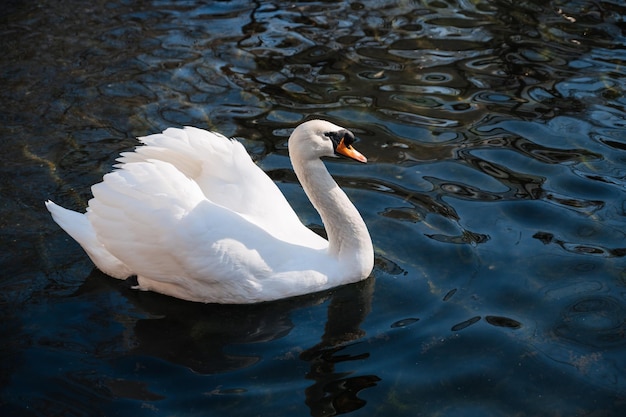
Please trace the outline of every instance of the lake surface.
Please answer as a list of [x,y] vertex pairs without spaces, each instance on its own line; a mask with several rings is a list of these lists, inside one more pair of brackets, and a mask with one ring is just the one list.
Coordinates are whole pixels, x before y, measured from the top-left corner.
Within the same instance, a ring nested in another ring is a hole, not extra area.
[[[334,2],[46,1],[10,2],[1,5],[0,154],[0,414],[4,416],[333,416],[623,416],[626,407],[626,7],[621,1],[447,0]],[[82,212],[91,196],[90,186],[111,170],[118,153],[134,149],[135,137],[189,124],[241,139],[259,165],[275,179],[306,224],[321,232],[321,221],[294,178],[285,146],[291,128],[311,117],[324,118],[354,131],[369,163],[363,166],[341,159],[326,164],[364,216],[375,244],[376,266],[371,278],[361,283],[292,300],[248,306],[200,305],[131,289],[132,283],[115,280],[95,270],[84,252],[52,221],[42,203],[47,199]]]

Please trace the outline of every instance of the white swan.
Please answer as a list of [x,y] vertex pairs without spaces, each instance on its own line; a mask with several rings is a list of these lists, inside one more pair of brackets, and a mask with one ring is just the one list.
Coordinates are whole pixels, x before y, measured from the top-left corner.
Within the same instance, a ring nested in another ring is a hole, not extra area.
[[322,218],[329,240],[324,239],[303,225],[276,185],[251,159],[242,145],[219,134],[195,128],[167,129],[162,133],[139,138],[144,145],[121,155],[117,169],[103,177],[103,181],[92,187],[93,196],[85,214],[67,210],[48,200],[46,205],[54,220],[82,246],[96,266],[106,274],[121,279],[137,274],[138,289],[154,291],[186,300],[209,303],[255,303],[306,294],[361,280],[368,277],[373,267],[373,248],[368,230],[357,210],[329,174],[320,157],[342,154],[364,163],[367,159],[353,148],[354,135],[349,131],[326,121],[312,120],[299,125],[289,138],[288,147],[294,170],[306,193]]

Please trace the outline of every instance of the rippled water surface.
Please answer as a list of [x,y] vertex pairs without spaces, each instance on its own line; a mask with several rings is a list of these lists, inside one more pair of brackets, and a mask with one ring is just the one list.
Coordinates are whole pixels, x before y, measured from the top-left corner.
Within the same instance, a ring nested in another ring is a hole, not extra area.
[[[2,3],[1,9],[0,204],[1,240],[0,263],[0,414],[7,416],[166,416],[328,416],[348,413],[365,416],[622,416],[626,406],[626,98],[626,6],[620,1],[451,0],[332,2],[54,1]],[[263,169],[277,181],[306,224],[319,231],[322,223],[296,182],[287,157],[286,140],[293,126],[315,115],[355,131],[359,149],[370,158],[366,166],[339,159],[326,164],[363,214],[375,243],[376,268],[368,281],[304,298],[250,306],[201,305],[131,290],[131,283],[117,281],[94,270],[87,256],[50,218],[42,203],[47,198],[81,211],[90,197],[90,186],[111,169],[117,155],[136,146],[135,137],[186,124],[213,129],[241,139]]]

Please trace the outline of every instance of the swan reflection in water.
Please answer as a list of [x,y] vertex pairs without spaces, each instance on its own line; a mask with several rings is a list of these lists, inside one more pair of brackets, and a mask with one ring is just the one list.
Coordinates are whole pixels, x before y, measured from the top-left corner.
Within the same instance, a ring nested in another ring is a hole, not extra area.
[[[251,305],[225,305],[192,303],[153,293],[131,290],[132,282],[114,280],[95,269],[75,295],[100,292],[106,289],[109,295],[112,287],[133,305],[128,309],[134,312],[125,317],[119,311],[119,303],[110,306],[118,311],[111,311],[125,327],[123,339],[127,349],[120,353],[138,363],[155,358],[174,365],[184,366],[197,374],[206,375],[223,374],[247,368],[264,360],[275,360],[258,354],[236,353],[232,351],[245,351],[246,346],[259,343],[267,343],[286,337],[295,327],[290,316],[298,310],[310,308],[327,303],[327,318],[320,341],[311,347],[293,347],[292,351],[300,352],[299,359],[308,362],[310,366],[304,377],[314,382],[305,389],[303,400],[310,409],[312,415],[334,415],[359,409],[367,403],[357,395],[362,390],[376,385],[380,378],[375,375],[354,375],[349,371],[338,372],[335,367],[350,361],[361,361],[369,357],[369,353],[348,354],[344,351],[366,334],[360,327],[370,311],[375,278],[323,292],[281,301]],[[140,379],[150,386],[154,378],[154,374]],[[312,327],[322,330],[322,323],[314,323]],[[156,392],[151,396],[161,398],[161,394]]]

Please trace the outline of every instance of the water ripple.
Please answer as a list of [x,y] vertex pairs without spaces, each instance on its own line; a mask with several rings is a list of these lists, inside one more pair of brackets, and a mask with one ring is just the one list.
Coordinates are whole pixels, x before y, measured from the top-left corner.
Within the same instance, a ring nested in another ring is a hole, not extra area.
[[[194,1],[42,2],[10,2],[4,6],[0,133],[3,146],[0,181],[3,254],[0,307],[8,387],[0,403],[10,403],[7,415],[19,415],[23,404],[37,414],[189,414],[192,407],[223,415],[263,413],[332,415],[362,409],[369,414],[407,415],[422,414],[549,415],[555,409],[564,415],[615,414],[624,391],[625,285],[626,98],[626,9],[621,1],[393,0],[338,2]],[[239,137],[315,231],[322,233],[321,222],[297,184],[287,157],[286,140],[293,126],[311,117],[323,117],[353,130],[370,163],[357,165],[334,159],[325,162],[368,222],[376,249],[375,281],[306,299],[247,309],[189,306],[135,292],[115,281],[90,275],[90,262],[50,220],[41,203],[50,197],[81,210],[91,196],[89,187],[110,170],[116,155],[137,145],[133,138],[171,126],[196,125]]]
[[603,348],[613,347],[626,344],[626,310],[621,302],[611,297],[596,297],[581,298],[567,307],[562,313],[560,323],[555,326],[554,331],[557,336],[588,346]]

